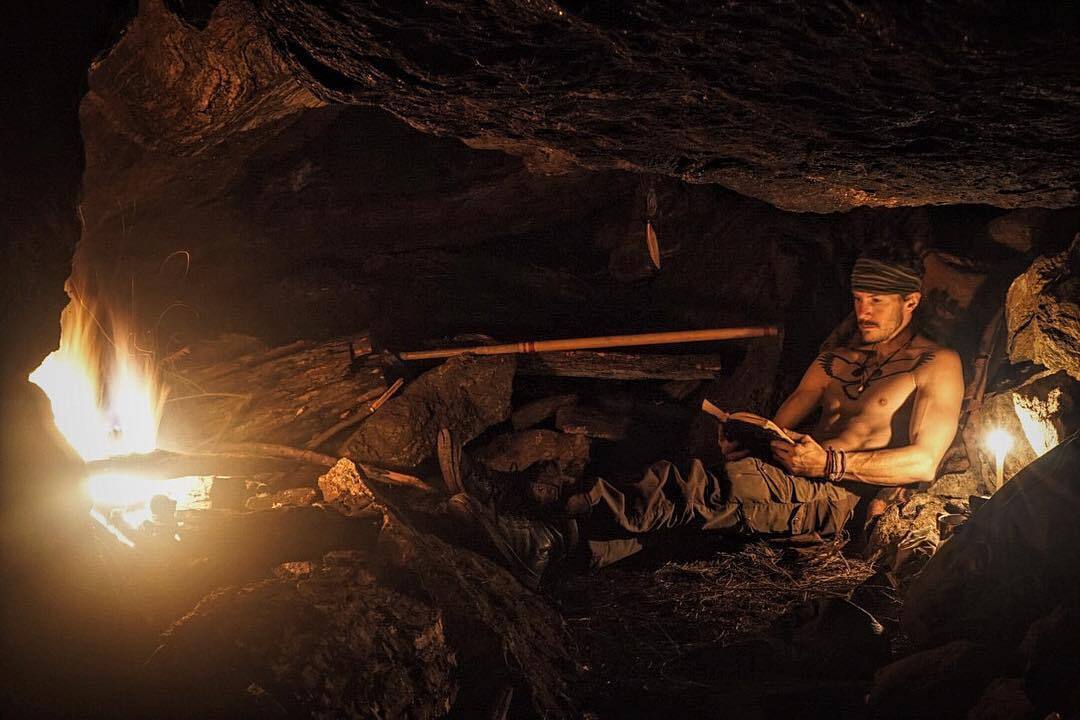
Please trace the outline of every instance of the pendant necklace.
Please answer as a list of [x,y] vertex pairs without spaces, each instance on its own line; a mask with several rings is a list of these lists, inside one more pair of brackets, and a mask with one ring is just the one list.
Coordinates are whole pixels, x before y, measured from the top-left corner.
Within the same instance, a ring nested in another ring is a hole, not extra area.
[[877,363],[875,368],[872,373],[867,374],[869,363],[869,357],[853,371],[853,375],[861,380],[855,391],[855,399],[857,399],[867,388],[871,382],[882,375],[884,367],[900,352],[908,347],[914,338],[913,332],[906,341],[889,355],[883,362]]

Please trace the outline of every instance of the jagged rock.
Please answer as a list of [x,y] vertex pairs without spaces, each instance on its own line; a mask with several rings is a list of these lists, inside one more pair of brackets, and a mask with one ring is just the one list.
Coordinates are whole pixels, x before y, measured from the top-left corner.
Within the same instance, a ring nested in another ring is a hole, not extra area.
[[275,578],[213,592],[166,632],[149,668],[170,694],[170,702],[154,709],[158,717],[195,717],[251,716],[270,701],[289,717],[398,717],[435,718],[448,712],[455,698],[457,661],[445,635],[442,616],[438,609],[380,584],[367,566],[364,557],[341,551],[329,554],[309,568],[286,567]]
[[374,501],[373,495],[360,476],[354,463],[346,458],[341,458],[328,472],[318,478],[317,482],[326,503],[339,505],[346,515],[359,513],[370,506]]
[[1080,233],[1068,249],[1056,255],[1039,257],[1009,288],[1006,303],[1006,317],[1009,336],[1008,343],[1009,358],[1013,362],[1031,361],[1053,370],[1063,370],[1080,381]]
[[489,427],[510,417],[510,400],[515,363],[513,355],[497,356],[458,356],[423,374],[360,426],[342,446],[340,453],[354,460],[381,465],[416,467],[435,452],[439,430],[447,427],[456,441],[465,444]]
[[538,462],[554,462],[560,469],[573,476],[580,476],[589,460],[589,439],[583,435],[573,435],[541,429],[534,429],[500,436],[473,454],[475,460],[489,469],[500,472],[522,472]]
[[945,513],[945,502],[941,498],[925,493],[917,493],[910,499],[887,506],[882,514],[874,520],[869,533],[865,550],[869,560],[882,563],[894,581],[898,581],[901,575],[910,576],[919,571],[937,550],[941,541],[938,525],[938,517]]
[[409,591],[429,597],[442,613],[447,641],[454,649],[460,666],[461,690],[455,709],[461,709],[469,716],[477,715],[477,708],[487,707],[496,690],[503,685],[514,685],[530,707],[532,716],[552,718],[580,717],[567,693],[570,682],[579,672],[563,620],[551,603],[523,586],[509,571],[473,551],[450,545],[434,535],[420,535],[391,517],[381,533],[378,557],[386,578],[405,584]]
[[1080,435],[1075,434],[1023,470],[977,510],[960,531],[939,549],[907,591],[902,618],[903,629],[920,645],[965,638],[987,645],[1015,648],[1033,621],[1050,613],[1062,597],[1073,597],[1078,590],[1078,578],[1075,567],[1075,550],[1080,544],[1080,526],[1074,521],[1080,513],[1080,497],[1075,480],[1080,470]]
[[961,434],[971,465],[965,472],[947,474],[937,479],[930,487],[931,494],[955,497],[994,492],[996,483],[996,459],[985,443],[990,430],[1003,429],[1014,441],[1005,458],[1003,475],[1006,482],[1065,437],[1080,429],[1080,414],[1078,404],[1080,397],[1080,384],[1064,372],[1042,372],[1030,378],[1017,388],[987,395],[980,406],[971,413]]
[[868,704],[872,717],[884,720],[930,717],[951,718],[962,717],[977,700],[988,683],[1003,672],[1003,662],[996,654],[986,648],[966,640],[958,640],[944,645],[910,655],[886,666],[878,671],[868,697]]
[[299,83],[272,48],[252,5],[238,0],[221,1],[212,21],[199,30],[185,23],[165,6],[164,0],[152,0],[141,5],[139,13],[110,54],[108,63],[96,68],[83,112],[104,113],[112,127],[150,148],[164,146],[172,152],[197,153],[239,131],[250,131],[264,124],[272,124],[303,109],[319,107],[324,104]]

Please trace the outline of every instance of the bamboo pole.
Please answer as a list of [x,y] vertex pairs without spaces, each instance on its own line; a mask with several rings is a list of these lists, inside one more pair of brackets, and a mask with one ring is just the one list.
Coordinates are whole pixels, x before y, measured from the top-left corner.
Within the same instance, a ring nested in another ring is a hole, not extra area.
[[419,351],[402,352],[397,355],[404,361],[446,358],[464,354],[491,355],[575,350],[710,341],[739,339],[779,335],[779,328],[775,326],[758,326],[678,331],[537,341]]

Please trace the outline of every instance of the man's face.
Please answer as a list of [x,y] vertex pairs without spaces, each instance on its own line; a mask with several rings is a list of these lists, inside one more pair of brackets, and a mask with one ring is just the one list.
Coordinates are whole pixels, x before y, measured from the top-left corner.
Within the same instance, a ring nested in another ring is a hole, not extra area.
[[858,291],[853,292],[854,310],[863,343],[879,343],[893,338],[910,323],[913,312],[921,297],[918,292],[905,296],[898,294],[879,294]]

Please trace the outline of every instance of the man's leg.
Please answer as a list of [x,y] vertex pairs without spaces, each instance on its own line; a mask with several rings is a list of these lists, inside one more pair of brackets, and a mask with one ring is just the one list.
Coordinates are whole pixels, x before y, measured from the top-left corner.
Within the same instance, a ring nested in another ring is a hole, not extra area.
[[726,463],[722,474],[711,472],[698,460],[693,460],[685,474],[669,461],[659,461],[648,468],[639,481],[619,487],[600,479],[578,503],[590,507],[586,518],[581,519],[582,535],[589,553],[591,567],[603,567],[638,552],[645,536],[678,527],[696,526],[709,531],[795,535],[816,532],[825,536],[838,532],[851,516],[859,497],[841,486],[789,475],[779,468],[751,457],[731,463]]

